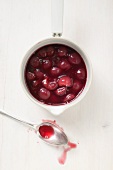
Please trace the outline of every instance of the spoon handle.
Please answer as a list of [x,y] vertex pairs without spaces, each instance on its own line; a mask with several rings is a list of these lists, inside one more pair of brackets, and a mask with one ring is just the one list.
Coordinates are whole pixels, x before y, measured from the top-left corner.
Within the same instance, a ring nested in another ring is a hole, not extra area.
[[29,127],[33,129],[35,129],[34,124],[24,121],[9,115],[9,114],[6,113],[2,111],[0,111],[0,115],[1,114],[7,117],[16,121]]

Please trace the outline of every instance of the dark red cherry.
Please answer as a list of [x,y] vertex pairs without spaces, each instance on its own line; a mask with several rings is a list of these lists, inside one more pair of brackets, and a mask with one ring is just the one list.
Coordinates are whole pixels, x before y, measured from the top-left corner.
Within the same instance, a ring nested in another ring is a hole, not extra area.
[[67,102],[74,99],[75,97],[75,95],[73,94],[69,94],[64,98],[64,102]]
[[81,59],[80,55],[76,52],[71,54],[70,54],[68,59],[71,64],[80,64],[81,63]]
[[46,77],[42,82],[43,86],[47,88],[48,86],[48,77]]
[[57,80],[56,79],[50,80],[47,78],[42,81],[43,86],[47,88],[49,90],[55,90],[58,86]]
[[38,93],[40,98],[44,100],[47,100],[50,96],[50,91],[45,88],[42,88],[38,91],[40,92]]
[[62,96],[66,94],[66,87],[62,87],[57,89],[56,88],[55,94],[59,96]]
[[35,78],[35,74],[30,72],[27,72],[27,79],[30,80],[34,80]]
[[63,59],[59,61],[57,65],[58,65],[58,67],[64,70],[69,70],[71,67],[70,63],[65,59]]
[[50,81],[48,84],[48,89],[50,90],[54,90],[58,87],[58,83],[55,81]]
[[70,87],[73,85],[73,81],[72,78],[71,78],[68,76],[63,76],[61,77],[60,77],[58,82],[59,86],[63,86]]
[[58,55],[61,57],[66,56],[67,52],[67,48],[63,46],[60,46],[58,49]]
[[34,73],[35,73],[36,77],[39,79],[43,79],[44,75],[45,74],[38,69],[36,69]]
[[50,60],[46,59],[47,60],[43,60],[42,66],[45,70],[48,69],[52,66],[52,62]]
[[53,56],[52,59],[52,66],[55,66],[55,68],[58,64],[60,60],[60,57],[56,56]]
[[46,49],[47,48],[42,48],[38,51],[38,55],[41,57],[46,57],[47,56]]
[[80,81],[76,80],[74,80],[73,85],[73,90],[76,92],[82,89],[82,85]]
[[47,56],[51,57],[52,56],[54,55],[54,47],[50,46],[48,46],[47,49]]
[[61,69],[57,67],[52,67],[54,68],[51,68],[50,72],[52,76],[58,76],[61,72],[62,70]]
[[77,78],[81,80],[85,79],[86,75],[85,70],[84,68],[81,68],[77,70],[76,74]]
[[34,80],[32,83],[33,88],[34,87],[37,87],[40,83],[40,81],[38,80]]
[[30,60],[30,65],[35,68],[37,68],[38,67],[40,62],[39,63],[39,58],[37,57],[32,57]]
[[37,95],[37,85],[36,87],[32,86],[30,86],[30,89],[34,95]]

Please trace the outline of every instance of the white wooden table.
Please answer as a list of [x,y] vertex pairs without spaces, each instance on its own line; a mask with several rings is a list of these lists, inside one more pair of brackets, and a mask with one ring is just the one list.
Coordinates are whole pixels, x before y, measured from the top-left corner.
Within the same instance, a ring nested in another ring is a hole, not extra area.
[[113,0],[70,0],[65,0],[64,17],[64,28],[63,37],[73,41],[86,51],[91,60],[93,68],[93,81],[90,90],[84,99],[77,105],[65,111],[62,115],[55,117],[43,109],[37,106],[29,100],[23,91],[20,82],[20,66],[23,56],[30,47],[40,40],[51,36],[51,0],[24,0],[20,1],[16,0],[0,0],[0,108],[12,115],[28,121],[38,122],[44,119],[55,119],[65,130],[65,131],[73,142],[75,141],[79,142],[78,148],[69,153],[65,165],[58,164],[57,158],[61,155],[61,150],[56,149],[49,146],[40,141],[34,132],[27,132],[27,128],[7,118],[0,115],[0,170],[58,170],[106,170],[113,170]]

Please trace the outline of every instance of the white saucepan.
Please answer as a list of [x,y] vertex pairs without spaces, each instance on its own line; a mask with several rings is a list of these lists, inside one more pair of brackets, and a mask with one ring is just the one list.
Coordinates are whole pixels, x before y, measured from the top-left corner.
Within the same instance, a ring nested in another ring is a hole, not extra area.
[[[63,18],[63,11],[64,1],[62,0],[52,0],[52,32],[53,36],[54,37],[43,40],[40,42],[36,44],[30,49],[28,51],[24,57],[21,66],[21,79],[23,88],[28,97],[35,103],[46,109],[51,113],[55,115],[57,115],[61,114],[65,110],[70,107],[77,104],[85,95],[89,89],[91,83],[92,77],[92,69],[90,61],[86,54],[84,53],[80,47],[79,47],[74,43],[66,39],[62,39],[61,36],[62,36]],[[25,73],[26,63],[27,63],[29,58],[33,53],[35,51],[40,48],[44,46],[49,45],[50,44],[62,44],[70,47],[76,50],[82,57],[85,63],[87,71],[87,79],[85,87],[81,94],[74,100],[73,101],[69,103],[64,105],[54,106],[49,105],[45,104],[44,104],[40,102],[32,96],[28,89],[26,85],[25,78]]]

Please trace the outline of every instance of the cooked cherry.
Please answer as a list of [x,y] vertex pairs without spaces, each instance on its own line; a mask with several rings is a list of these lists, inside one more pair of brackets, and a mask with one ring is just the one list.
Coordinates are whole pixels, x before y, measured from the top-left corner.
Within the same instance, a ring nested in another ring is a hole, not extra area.
[[71,67],[70,63],[65,59],[63,59],[59,61],[58,66],[59,67],[64,70],[69,70]]
[[34,87],[37,87],[40,83],[40,81],[38,80],[34,80],[32,83],[33,88]]
[[55,90],[58,86],[57,80],[56,79],[50,80],[47,78],[42,81],[43,86],[50,90]]
[[48,84],[48,77],[46,77],[42,82],[43,86],[47,88]]
[[47,60],[43,60],[42,66],[45,70],[48,69],[52,66],[52,62],[50,60],[46,59]]
[[35,77],[34,73],[28,72],[27,73],[27,79],[30,80],[34,80],[35,78]]
[[47,49],[47,54],[49,57],[53,56],[54,52],[54,48],[51,46],[50,45]]
[[74,99],[75,97],[75,95],[73,94],[69,94],[64,98],[64,102],[67,102]]
[[83,86],[81,82],[77,80],[74,80],[73,87],[73,88],[75,91],[76,92],[82,89],[82,85]]
[[50,91],[45,88],[41,88],[39,91],[39,93],[38,93],[41,99],[46,100],[50,97]]
[[81,68],[77,70],[76,74],[77,78],[81,80],[85,79],[86,75],[85,70],[84,68]]
[[35,72],[36,77],[39,79],[43,79],[44,75],[45,74],[38,69],[36,69]]
[[43,48],[38,51],[38,55],[41,57],[46,57],[47,55],[46,50],[47,49]]
[[55,95],[62,96],[66,94],[66,87],[62,87],[57,89],[56,89],[55,93],[57,94]]
[[48,89],[50,90],[54,90],[58,87],[58,83],[56,81],[52,81],[48,83]]
[[61,72],[62,70],[61,69],[57,67],[52,67],[54,68],[51,68],[50,72],[52,76],[58,76]]
[[66,47],[62,46],[58,48],[58,55],[61,57],[66,56],[67,52],[67,51]]
[[73,85],[73,81],[72,78],[71,78],[68,76],[63,76],[61,77],[60,77],[58,82],[59,86],[63,86],[70,87]]
[[55,68],[58,64],[60,60],[60,57],[56,56],[55,56],[53,57],[52,58],[52,66],[55,66]]
[[81,63],[81,59],[80,55],[76,52],[69,55],[69,62],[72,64],[80,64]]
[[39,58],[38,57],[34,57],[30,59],[30,65],[35,68],[37,68],[39,65]]

